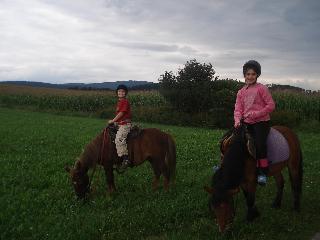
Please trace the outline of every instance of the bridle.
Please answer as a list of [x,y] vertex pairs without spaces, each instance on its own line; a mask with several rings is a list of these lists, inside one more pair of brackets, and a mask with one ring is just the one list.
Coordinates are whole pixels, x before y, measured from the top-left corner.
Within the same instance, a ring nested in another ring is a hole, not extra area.
[[[104,127],[103,133],[103,137],[102,144],[99,157],[98,161],[95,165],[91,174],[91,176],[89,180],[89,183],[87,187],[87,191],[89,191],[91,187],[93,180],[94,175],[96,171],[97,165],[102,163],[103,157],[104,156],[105,142],[107,135],[107,131],[108,127],[106,127],[105,129]],[[98,175],[99,175],[101,168],[99,168],[98,171]]]

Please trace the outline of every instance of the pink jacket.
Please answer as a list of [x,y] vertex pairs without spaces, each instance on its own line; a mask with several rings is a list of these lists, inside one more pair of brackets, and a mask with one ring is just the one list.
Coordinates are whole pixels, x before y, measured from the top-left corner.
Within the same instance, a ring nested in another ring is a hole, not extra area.
[[256,123],[262,121],[266,121],[270,120],[270,114],[275,108],[275,104],[270,93],[268,89],[265,85],[259,83],[255,83],[257,84],[247,86],[246,85],[238,91],[236,101],[234,113],[234,118],[235,124],[239,123],[242,117],[244,117],[244,122],[251,124]]

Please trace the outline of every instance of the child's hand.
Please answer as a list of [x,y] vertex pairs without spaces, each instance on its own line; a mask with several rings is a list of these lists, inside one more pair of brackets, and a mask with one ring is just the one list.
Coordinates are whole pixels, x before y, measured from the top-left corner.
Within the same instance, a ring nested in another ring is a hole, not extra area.
[[256,116],[256,112],[252,111],[247,113],[244,115],[244,118],[255,118]]
[[249,112],[245,114],[244,117],[245,119],[250,117],[251,116],[251,112]]
[[108,120],[108,124],[113,124],[114,123],[113,120]]
[[235,128],[239,128],[241,124],[240,121],[239,122],[235,122],[234,126]]

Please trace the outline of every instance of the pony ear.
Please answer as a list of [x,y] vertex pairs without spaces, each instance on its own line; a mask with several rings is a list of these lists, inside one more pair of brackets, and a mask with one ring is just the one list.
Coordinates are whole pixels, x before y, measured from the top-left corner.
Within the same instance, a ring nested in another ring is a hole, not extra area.
[[81,162],[80,161],[76,161],[74,169],[75,167],[76,170],[80,170],[81,168]]
[[230,143],[231,140],[233,136],[232,132],[230,133],[226,133],[230,135],[226,135],[220,142],[220,151],[223,155],[224,153],[226,148]]
[[70,173],[71,169],[69,166],[65,165],[64,169],[69,173]]
[[204,191],[205,191],[210,194],[212,194],[216,191],[212,188],[207,186],[204,186]]
[[232,196],[238,193],[239,193],[240,190],[238,186],[237,188],[229,190],[228,191],[228,195],[231,195]]

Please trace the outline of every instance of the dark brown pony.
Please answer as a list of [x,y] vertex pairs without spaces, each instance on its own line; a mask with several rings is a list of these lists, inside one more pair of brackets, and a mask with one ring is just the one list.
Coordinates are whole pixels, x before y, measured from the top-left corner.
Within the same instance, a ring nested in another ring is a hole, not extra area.
[[[239,192],[239,188],[241,188],[246,199],[247,207],[247,220],[251,221],[258,217],[259,213],[255,204],[255,194],[257,185],[256,180],[256,162],[252,156],[252,150],[251,137],[245,125],[242,125],[239,129],[235,129],[230,137],[225,137],[221,142],[221,153],[222,162],[221,166],[214,174],[212,178],[212,188],[206,187],[206,190],[210,193],[209,208],[211,212],[215,215],[220,232],[224,232],[232,223],[235,215],[235,211],[233,199],[234,195]],[[282,199],[284,185],[284,181],[282,173],[285,167],[288,167],[293,195],[293,206],[296,211],[300,211],[300,201],[302,190],[302,177],[303,173],[302,164],[302,155],[298,138],[289,128],[282,126],[274,126],[273,128],[280,132],[288,142],[289,150],[289,158],[282,162],[276,163],[271,165],[269,171],[269,176],[273,176],[276,182],[277,190],[276,196],[272,204],[273,208],[280,208]]]
[[[168,189],[170,183],[173,183],[175,178],[176,160],[176,147],[173,138],[168,134],[153,128],[148,128],[140,131],[139,135],[133,139],[129,139],[128,146],[129,156],[133,164],[132,166],[137,166],[148,160],[152,167],[154,173],[153,188],[154,190],[158,187],[160,175],[164,175],[164,188]],[[75,163],[73,167],[64,167],[69,172],[76,194],[79,198],[83,198],[90,190],[90,182],[88,174],[88,171],[91,167],[95,169],[96,165],[101,165],[104,169],[106,176],[107,183],[109,194],[116,190],[114,179],[114,166],[120,163],[116,152],[115,145],[111,140],[109,133],[110,129],[108,127],[88,144],[85,148],[83,152]]]

